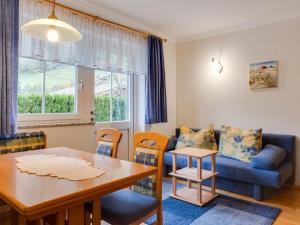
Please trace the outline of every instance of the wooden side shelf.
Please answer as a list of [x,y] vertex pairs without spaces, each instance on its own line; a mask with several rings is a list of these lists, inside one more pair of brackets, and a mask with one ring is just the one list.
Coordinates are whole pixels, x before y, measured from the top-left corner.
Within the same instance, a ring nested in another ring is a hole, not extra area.
[[189,202],[196,205],[201,206],[202,206],[212,200],[216,197],[217,197],[217,194],[212,195],[212,193],[211,192],[206,190],[202,190],[202,200],[200,203],[197,199],[197,190],[194,188],[185,187],[181,189],[179,189],[176,193],[176,195],[171,194],[170,196],[177,199]]
[[206,170],[202,169],[202,179],[198,179],[197,176],[197,168],[192,168],[186,167],[176,171],[176,173],[171,172],[169,175],[174,176],[179,178],[184,179],[190,180],[196,182],[201,182],[212,177],[216,175],[218,173],[213,173],[212,171],[208,170]]
[[[171,173],[169,173],[172,177],[172,192],[171,197],[191,203],[200,206],[202,206],[213,199],[217,196],[216,191],[216,170],[215,157],[218,152],[210,150],[203,149],[187,148],[183,148],[172,151],[172,158],[173,168]],[[187,167],[177,170],[176,161],[176,155],[183,155],[187,157]],[[202,169],[202,158],[211,156],[211,170]],[[176,185],[178,178],[187,180],[187,187],[177,190]],[[202,182],[207,179],[211,179],[211,190],[206,190],[202,188]],[[192,160],[193,156],[197,161],[197,167],[192,167]],[[192,187],[192,182],[196,182],[196,188]]]

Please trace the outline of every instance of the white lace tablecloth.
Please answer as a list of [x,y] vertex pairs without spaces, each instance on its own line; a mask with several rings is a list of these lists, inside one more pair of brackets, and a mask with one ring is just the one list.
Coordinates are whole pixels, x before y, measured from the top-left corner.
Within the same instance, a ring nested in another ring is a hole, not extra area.
[[49,155],[45,154],[38,154],[34,155],[28,155],[14,158],[17,162],[16,166],[20,171],[41,176],[48,176],[71,180],[74,181],[78,181],[82,180],[95,178],[100,176],[104,174],[104,172],[97,168],[93,166],[90,162],[77,158],[68,157],[62,156],[58,156],[54,154]]

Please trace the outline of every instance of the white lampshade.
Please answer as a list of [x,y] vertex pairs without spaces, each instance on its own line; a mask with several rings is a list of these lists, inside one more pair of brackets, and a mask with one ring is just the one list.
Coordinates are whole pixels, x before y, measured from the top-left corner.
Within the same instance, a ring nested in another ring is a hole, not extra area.
[[81,40],[82,39],[82,35],[72,26],[62,21],[61,20],[48,18],[49,19],[39,19],[31,21],[27,23],[21,27],[21,31],[31,36],[42,40],[54,42],[76,42]]

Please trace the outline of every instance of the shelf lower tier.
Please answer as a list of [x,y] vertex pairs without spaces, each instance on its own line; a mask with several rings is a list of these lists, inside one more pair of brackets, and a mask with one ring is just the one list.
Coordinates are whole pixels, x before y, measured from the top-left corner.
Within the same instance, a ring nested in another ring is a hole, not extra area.
[[209,191],[202,189],[202,200],[200,203],[197,199],[197,190],[194,188],[190,188],[186,187],[176,191],[176,195],[170,194],[171,197],[184,201],[200,206],[202,206],[212,200],[218,196],[219,195],[215,194],[214,195]]
[[212,171],[208,170],[202,169],[202,179],[198,179],[197,176],[197,168],[193,167],[192,168],[186,167],[181,169],[180,169],[176,171],[176,173],[171,172],[169,175],[179,178],[186,179],[197,182],[201,182],[212,177],[217,175],[217,173],[213,173]]

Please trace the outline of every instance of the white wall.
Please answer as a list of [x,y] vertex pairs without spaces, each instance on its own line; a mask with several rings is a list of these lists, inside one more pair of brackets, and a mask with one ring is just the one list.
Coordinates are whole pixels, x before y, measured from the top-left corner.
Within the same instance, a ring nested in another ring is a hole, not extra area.
[[176,121],[176,43],[175,43],[171,41],[167,41],[164,45],[164,57],[165,63],[166,81],[167,99],[168,121],[167,123],[162,123],[149,126],[152,131],[156,131],[166,135],[169,136],[173,135],[175,133]]
[[[293,134],[297,136],[297,184],[300,185],[300,147],[299,143],[300,131],[300,74],[299,70],[300,60],[300,19],[282,22],[200,40],[177,44],[177,125],[183,124],[192,127],[204,127],[211,123],[217,128],[224,124],[246,128],[263,128],[263,132],[267,132],[287,134]],[[279,60],[279,87],[271,89],[250,90],[248,86],[248,67],[249,63],[259,62],[269,60]],[[224,68],[222,74],[217,74],[211,67],[211,57],[220,57]]]
[[84,125],[80,126],[75,126],[53,127],[44,128],[30,129],[22,129],[17,131],[19,132],[44,131],[47,135],[47,146],[50,147],[55,147],[64,146],[73,148],[89,152],[94,152],[95,150],[95,134],[94,130],[95,130],[92,125]]

